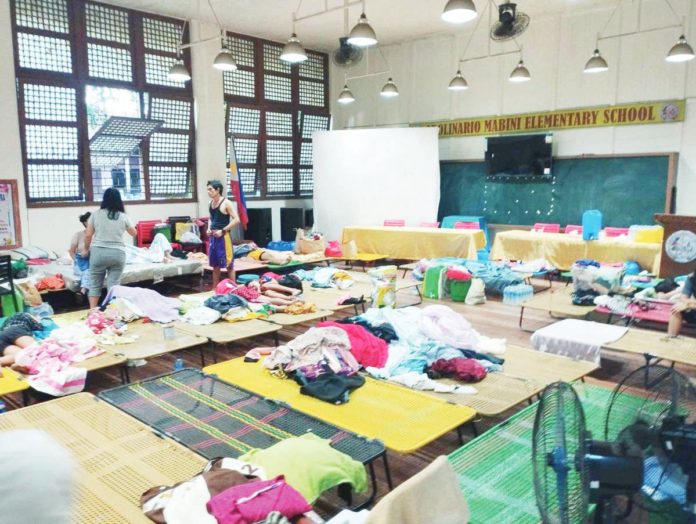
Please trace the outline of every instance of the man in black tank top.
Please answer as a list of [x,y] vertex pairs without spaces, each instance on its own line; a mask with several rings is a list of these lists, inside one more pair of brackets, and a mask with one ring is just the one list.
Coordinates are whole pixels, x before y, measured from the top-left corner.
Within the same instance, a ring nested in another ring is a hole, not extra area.
[[222,183],[218,180],[212,180],[207,183],[207,193],[210,198],[209,209],[210,218],[208,229],[209,244],[208,249],[209,264],[212,268],[212,276],[213,290],[217,287],[220,280],[221,267],[227,268],[228,278],[236,281],[234,266],[231,230],[240,222],[233,205],[231,201],[223,196],[224,190]]

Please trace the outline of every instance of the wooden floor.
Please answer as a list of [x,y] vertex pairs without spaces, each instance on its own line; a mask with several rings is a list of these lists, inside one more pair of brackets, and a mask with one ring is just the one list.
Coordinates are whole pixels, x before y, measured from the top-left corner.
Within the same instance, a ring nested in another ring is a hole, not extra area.
[[[444,303],[464,315],[481,334],[491,337],[505,338],[510,343],[530,347],[530,333],[518,329],[519,307],[506,305],[496,298],[491,298],[483,305],[471,306],[449,301],[444,302],[424,300],[423,306],[433,303]],[[412,454],[404,455],[389,452],[390,466],[395,485],[399,484],[419,471],[439,455],[448,454],[459,446],[456,432],[452,432]],[[603,384],[610,388],[628,373],[643,364],[643,357],[603,350],[601,368],[588,377],[588,382]],[[172,371],[175,358],[183,358],[187,366],[200,368],[200,353],[196,350],[186,350],[173,355],[165,355],[151,360],[144,366],[130,369],[132,382]],[[243,341],[218,350],[218,362],[240,356],[253,347],[273,345],[272,336]],[[121,385],[118,369],[113,368],[90,374],[86,391],[97,393],[104,389]],[[525,329],[536,329],[554,321],[547,313],[528,309],[525,313]],[[279,333],[281,343],[297,336],[313,324],[307,323],[302,325],[285,328]],[[475,422],[480,433],[510,416],[514,410],[494,419],[482,419]],[[388,492],[381,467],[377,467],[379,497]],[[408,290],[399,293],[399,305],[415,302],[417,298]],[[5,399],[9,408],[21,407],[21,398],[16,396]],[[696,369],[686,366],[676,366],[693,378]],[[337,312],[338,316],[350,316],[352,309],[345,312]],[[465,432],[465,441],[473,438],[472,432]],[[553,286],[561,286],[565,284],[555,282]]]

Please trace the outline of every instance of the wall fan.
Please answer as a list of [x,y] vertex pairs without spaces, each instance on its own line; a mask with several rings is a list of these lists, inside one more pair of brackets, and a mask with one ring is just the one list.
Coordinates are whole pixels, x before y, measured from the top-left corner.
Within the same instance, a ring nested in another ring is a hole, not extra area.
[[523,33],[527,28],[530,22],[529,16],[523,12],[517,11],[517,4],[506,2],[498,6],[499,16],[499,20],[491,27],[490,36],[493,40],[499,41],[503,41],[515,38]]
[[334,64],[340,67],[347,68],[352,67],[361,61],[363,54],[363,50],[359,47],[349,44],[346,37],[342,37],[338,39],[340,44],[337,49],[332,52],[331,56]]
[[670,514],[671,522],[696,522],[696,393],[688,378],[673,369],[657,365],[643,366],[627,376],[612,393],[605,420],[605,441],[595,441],[586,429],[584,413],[577,395],[570,385],[559,382],[548,386],[544,391],[538,407],[533,430],[532,454],[537,505],[544,523],[578,524],[587,521],[589,505],[594,503],[594,522],[611,523],[630,514],[635,504],[644,510]]

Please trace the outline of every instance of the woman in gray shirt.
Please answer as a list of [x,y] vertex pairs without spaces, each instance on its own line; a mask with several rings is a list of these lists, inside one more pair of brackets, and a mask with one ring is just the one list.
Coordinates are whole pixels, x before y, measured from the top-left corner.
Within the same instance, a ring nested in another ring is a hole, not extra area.
[[120,193],[117,188],[108,188],[104,193],[101,208],[89,218],[84,243],[83,256],[90,255],[90,282],[88,300],[91,308],[97,307],[106,276],[107,289],[119,284],[126,261],[125,246],[123,239],[124,232],[128,232],[131,236],[136,237],[136,230],[131,220],[125,213]]

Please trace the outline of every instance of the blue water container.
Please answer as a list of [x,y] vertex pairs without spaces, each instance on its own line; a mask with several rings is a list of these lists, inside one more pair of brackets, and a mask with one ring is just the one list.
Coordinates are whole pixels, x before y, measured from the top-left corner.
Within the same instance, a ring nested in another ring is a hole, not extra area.
[[583,234],[583,240],[597,240],[599,237],[599,233],[602,228],[602,213],[598,210],[586,210],[583,214],[582,220]]

